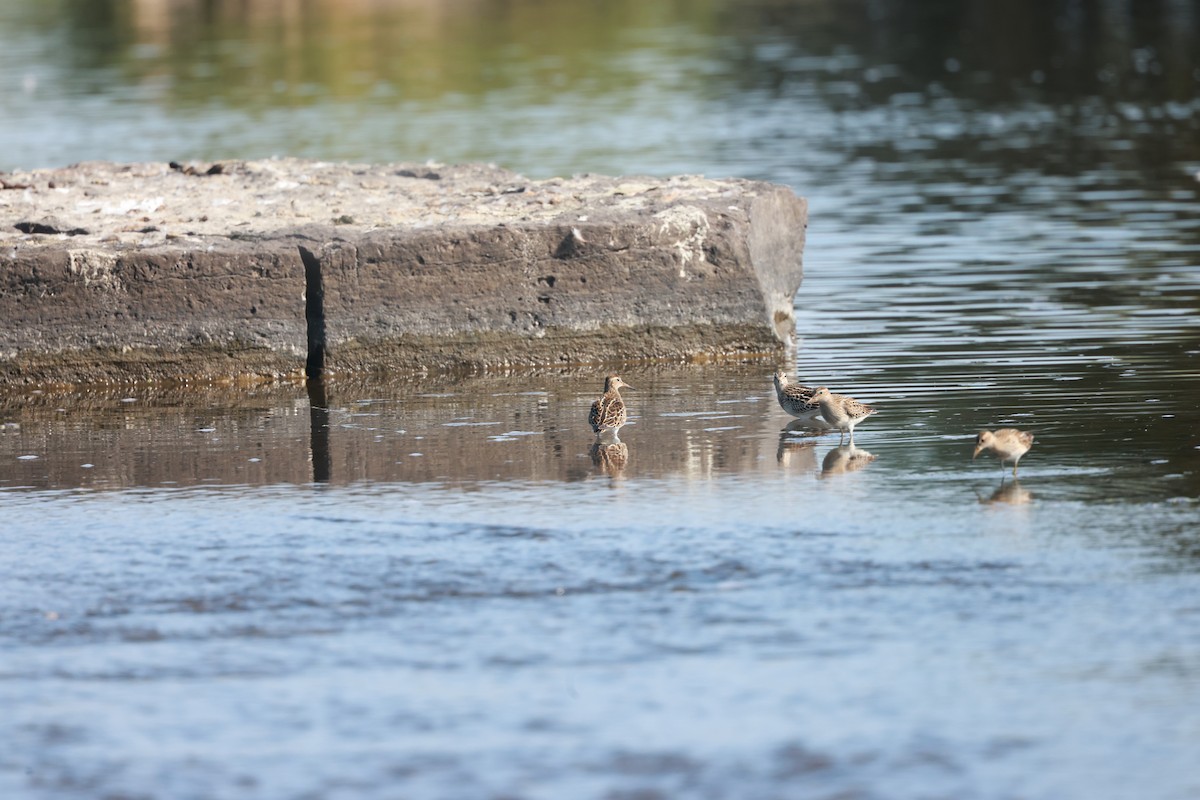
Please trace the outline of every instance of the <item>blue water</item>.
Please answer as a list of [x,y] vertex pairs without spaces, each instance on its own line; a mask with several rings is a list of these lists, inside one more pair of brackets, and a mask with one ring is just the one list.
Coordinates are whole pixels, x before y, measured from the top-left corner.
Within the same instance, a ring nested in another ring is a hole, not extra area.
[[[1194,580],[1132,515],[1114,532],[1112,509],[1069,502],[999,509],[966,503],[924,526],[895,526],[895,517],[922,517],[922,502],[848,482],[796,485],[781,475],[773,480],[647,483],[620,493],[594,481],[564,488],[508,482],[461,492],[400,485],[352,487],[331,494],[298,487],[244,492],[148,491],[63,498],[28,497],[9,510],[28,531],[27,514],[60,533],[53,542],[7,538],[22,554],[19,579],[5,576],[9,628],[4,687],[7,732],[20,746],[5,756],[9,791],[53,796],[137,787],[153,796],[395,796],[587,796],[629,792],[715,796],[1108,796],[1187,797],[1197,789],[1191,763],[1197,726]],[[1180,537],[1194,519],[1194,508],[1176,507],[1155,514]],[[716,524],[730,506],[761,507],[742,525]]]
[[[168,25],[145,9],[98,19],[69,4],[0,3],[0,116],[0,169],[17,171],[87,159],[187,160],[283,154],[361,160],[487,160],[537,176],[581,172],[742,175],[789,184],[812,203],[795,350],[778,358],[696,366],[633,364],[623,368],[632,418],[616,460],[594,452],[585,414],[603,379],[596,369],[334,383],[324,399],[292,384],[259,389],[145,387],[0,397],[0,796],[24,798],[749,798],[1192,798],[1200,795],[1194,747],[1200,728],[1200,96],[1194,4],[1069,4],[1062,10],[923,3],[634,4],[620,24],[586,4],[479,3],[472,14],[385,3],[244,15],[220,2],[210,18],[183,2]],[[879,407],[856,431],[854,462],[835,438],[796,432],[774,400],[769,376],[778,366]],[[988,456],[970,461],[975,431],[1005,425],[1035,431],[1017,481]]]

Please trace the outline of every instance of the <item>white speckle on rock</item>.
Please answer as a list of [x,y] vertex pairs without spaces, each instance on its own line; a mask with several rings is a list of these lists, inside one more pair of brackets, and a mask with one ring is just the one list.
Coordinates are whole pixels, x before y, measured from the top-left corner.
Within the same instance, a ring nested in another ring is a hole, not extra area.
[[678,237],[673,246],[679,256],[679,277],[686,277],[687,266],[694,262],[699,263],[705,261],[704,244],[710,229],[708,218],[703,210],[694,206],[675,206],[656,213],[654,218],[659,221],[659,233],[666,237]]

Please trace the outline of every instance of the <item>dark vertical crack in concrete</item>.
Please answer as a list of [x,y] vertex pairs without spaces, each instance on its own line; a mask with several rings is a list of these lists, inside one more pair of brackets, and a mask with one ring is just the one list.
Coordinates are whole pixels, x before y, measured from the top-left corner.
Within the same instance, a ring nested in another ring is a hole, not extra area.
[[300,245],[298,249],[305,268],[306,292],[306,302],[305,311],[307,327],[307,343],[306,376],[311,380],[320,380],[324,373],[327,347],[324,305],[324,293],[320,261],[313,252]]

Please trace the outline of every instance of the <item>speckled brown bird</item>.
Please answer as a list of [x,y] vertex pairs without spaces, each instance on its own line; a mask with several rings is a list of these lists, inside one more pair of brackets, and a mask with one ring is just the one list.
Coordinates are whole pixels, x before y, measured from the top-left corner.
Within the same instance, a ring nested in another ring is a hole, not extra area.
[[821,416],[833,427],[838,429],[842,434],[843,439],[846,432],[850,432],[850,443],[853,444],[853,432],[856,425],[877,411],[874,407],[868,406],[851,397],[832,393],[825,387],[818,387],[811,398],[820,405]]
[[1030,432],[1009,428],[994,431],[984,430],[979,432],[976,438],[973,460],[983,451],[990,450],[996,454],[1003,468],[1006,461],[1013,461],[1013,476],[1017,477],[1017,469],[1020,458],[1029,451],[1034,440],[1034,435]]
[[790,415],[806,422],[819,426],[829,427],[820,416],[820,406],[812,398],[815,393],[815,389],[791,382],[786,373],[777,370],[774,374],[774,384],[778,401],[781,408]]
[[625,383],[617,374],[606,376],[603,395],[593,402],[589,414],[588,421],[594,432],[599,434],[605,431],[618,429],[627,422],[627,410],[619,391],[622,387],[631,389],[635,388]]

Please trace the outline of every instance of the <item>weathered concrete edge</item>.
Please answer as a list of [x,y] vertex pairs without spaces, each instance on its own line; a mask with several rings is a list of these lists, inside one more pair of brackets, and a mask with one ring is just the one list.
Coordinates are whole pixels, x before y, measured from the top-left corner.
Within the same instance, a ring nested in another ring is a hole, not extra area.
[[192,381],[256,383],[303,375],[305,322],[303,313],[304,279],[294,242],[232,240],[222,249],[189,250],[154,248],[112,252],[66,244],[0,265],[0,314],[10,326],[0,333],[0,385],[27,386],[102,385]]
[[[464,238],[440,242],[440,231],[403,235],[387,232],[354,241],[329,240],[314,253],[301,246],[308,272],[322,275],[320,290],[329,313],[321,332],[328,349],[316,360],[332,373],[436,369],[479,369],[657,360],[706,361],[719,356],[771,355],[790,345],[795,326],[793,303],[803,275],[802,258],[807,226],[807,203],[788,188],[758,182],[737,207],[724,201],[675,207],[666,223],[662,212],[647,218],[597,218],[573,226],[558,222],[462,232]],[[419,286],[430,298],[423,309],[393,310],[382,320],[376,308],[358,309],[359,281],[372,281],[377,297],[399,297]],[[469,289],[487,288],[486,297],[460,297],[440,290],[443,276],[425,260],[435,251],[475,276]],[[582,298],[570,288],[588,276],[595,279]],[[408,265],[409,276],[394,268],[380,269],[379,264]]]
[[144,346],[77,348],[35,353],[22,353],[10,358],[0,359],[0,389],[59,388],[86,386],[186,383],[241,384],[250,385],[304,377],[304,357],[273,350],[266,347],[229,342],[171,348]]
[[[337,346],[335,365],[323,374],[326,379],[371,374],[508,371],[513,369],[652,362],[706,363],[727,358],[769,357],[783,346],[761,326],[696,324],[690,326],[607,328],[585,333],[549,328],[536,338],[509,334],[464,334],[452,337],[405,335],[369,342],[348,341]],[[100,348],[31,354],[0,360],[0,389],[17,388],[189,383],[194,382],[249,385],[306,378],[306,358],[252,346],[208,345],[173,349],[144,347]]]
[[337,346],[335,367],[329,375],[466,370],[474,371],[507,370],[515,368],[564,367],[597,364],[621,364],[655,361],[676,361],[704,363],[725,358],[768,356],[778,351],[782,345],[761,326],[696,324],[670,327],[651,326],[603,328],[588,332],[548,328],[538,337],[519,337],[507,334],[480,334],[445,337],[405,335],[367,343],[352,341]]

